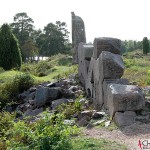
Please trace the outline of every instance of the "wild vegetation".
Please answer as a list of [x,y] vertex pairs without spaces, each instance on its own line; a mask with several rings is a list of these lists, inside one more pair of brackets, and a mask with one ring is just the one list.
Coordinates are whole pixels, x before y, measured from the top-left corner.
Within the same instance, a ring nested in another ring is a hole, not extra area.
[[144,55],[142,51],[142,50],[138,49],[140,50],[136,50],[132,52],[127,52],[129,53],[124,54],[123,58],[125,65],[126,68],[124,73],[123,78],[125,78],[129,79],[130,82],[138,85],[143,87],[149,85],[150,83],[150,60],[149,55]]

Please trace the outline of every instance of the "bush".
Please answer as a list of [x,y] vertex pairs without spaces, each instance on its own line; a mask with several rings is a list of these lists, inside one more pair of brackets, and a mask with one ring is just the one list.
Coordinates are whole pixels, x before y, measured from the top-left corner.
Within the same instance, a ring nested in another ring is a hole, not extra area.
[[17,102],[20,100],[16,97],[18,97],[18,94],[28,89],[34,84],[34,80],[31,76],[30,74],[24,73],[22,74],[16,75],[12,80],[12,81],[7,82],[3,84],[0,88],[0,97],[1,107],[3,107],[9,103],[13,102]]
[[129,59],[125,59],[124,62],[126,68],[129,68],[135,65],[135,60],[133,59],[134,60]]
[[7,144],[7,148],[10,149],[28,149],[35,150],[33,149],[40,150],[68,150],[72,149],[71,141],[70,139],[70,135],[71,135],[77,131],[75,126],[73,127],[68,126],[63,122],[64,118],[63,115],[57,114],[49,114],[48,112],[44,112],[41,116],[40,120],[37,121],[33,123],[23,122],[25,121],[20,121],[14,124],[13,128],[9,130],[8,131],[6,134],[9,135],[6,142]]
[[13,122],[12,121],[14,120],[15,116],[14,112],[13,114],[11,114],[8,112],[2,112],[4,111],[0,112],[0,139],[2,139],[2,137],[6,134],[4,133],[8,131],[6,130],[8,130],[13,126]]
[[76,100],[75,101],[72,105],[72,103],[68,104],[62,104],[59,106],[58,106],[57,110],[59,113],[63,113],[66,118],[68,119],[72,118],[72,116],[76,113],[78,113],[82,111],[83,110],[83,106],[81,102],[80,103],[79,99],[82,99],[80,98]]
[[5,71],[1,66],[0,69],[0,73],[3,73]]

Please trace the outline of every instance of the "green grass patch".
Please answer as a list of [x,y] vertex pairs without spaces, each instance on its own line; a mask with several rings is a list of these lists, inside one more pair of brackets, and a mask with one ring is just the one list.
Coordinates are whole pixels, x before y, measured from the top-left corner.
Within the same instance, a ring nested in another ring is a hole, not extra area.
[[12,70],[10,71],[5,71],[1,73],[0,74],[0,81],[3,82],[10,80],[16,75],[20,73],[21,72]]
[[120,144],[116,143],[118,142],[113,142],[108,140],[100,139],[90,138],[82,137],[78,137],[80,138],[76,138],[72,139],[73,150],[111,150],[109,149],[114,150],[127,150],[127,149],[124,145]]
[[126,67],[123,77],[124,78],[130,79],[128,80],[131,82],[133,82],[139,85],[140,86],[145,86],[150,85],[150,59],[148,55],[144,55],[142,54],[142,50],[137,50],[139,51],[129,52],[125,57],[124,55],[123,60],[125,64],[125,68]]

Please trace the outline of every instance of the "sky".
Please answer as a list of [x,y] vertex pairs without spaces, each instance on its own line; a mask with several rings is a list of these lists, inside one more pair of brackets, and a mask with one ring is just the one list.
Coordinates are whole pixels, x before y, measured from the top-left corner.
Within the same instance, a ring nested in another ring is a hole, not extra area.
[[[4,23],[13,23],[13,16],[17,13],[26,12],[28,16],[34,20],[34,26],[38,29],[42,29],[50,22],[54,23],[57,21],[66,22],[68,31],[71,32],[71,13],[73,10],[76,15],[81,17],[84,21],[86,34],[87,42],[93,42],[95,37],[111,37],[118,38],[122,40],[130,40],[128,39],[137,40],[142,40],[144,36],[150,38],[150,0],[1,0],[0,5],[0,26]],[[71,40],[71,33],[70,38]]]

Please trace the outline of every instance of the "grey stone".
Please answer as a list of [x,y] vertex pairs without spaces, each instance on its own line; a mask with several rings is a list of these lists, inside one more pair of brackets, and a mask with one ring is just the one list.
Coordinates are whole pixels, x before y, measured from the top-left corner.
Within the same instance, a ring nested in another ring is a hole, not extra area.
[[103,50],[104,51],[108,51],[115,54],[120,54],[121,40],[114,38],[105,37],[101,37],[99,38],[95,38],[94,41],[94,48],[93,57],[97,59]]
[[143,123],[149,123],[150,121],[150,114],[148,114],[144,116],[136,116],[135,120]]
[[105,79],[114,79],[121,78],[123,74],[125,66],[124,68],[124,64],[123,61],[120,55],[114,54],[110,52],[104,51],[102,51],[102,52],[99,59],[100,76],[103,76],[100,78]]
[[29,100],[29,104],[31,105],[35,105],[35,100]]
[[64,122],[64,124],[72,126],[75,125],[75,120],[69,120],[65,119]]
[[76,16],[74,12],[70,13],[72,14],[72,41],[73,57],[73,62],[76,63],[78,62],[78,47],[79,43],[84,42],[82,43],[86,43],[86,41],[85,28],[84,23],[81,17],[77,16]]
[[24,92],[18,95],[18,98],[23,100],[24,99],[29,95],[29,91],[24,91]]
[[78,116],[78,118],[79,120],[84,117],[87,116],[91,118],[94,112],[96,112],[96,110],[84,110],[86,111],[82,111]]
[[30,100],[35,98],[35,92],[33,92],[29,93],[26,97],[25,99],[24,97],[24,102],[28,102]]
[[129,85],[129,81],[126,79],[122,79],[124,78],[120,79],[104,79],[103,84],[103,92],[104,106],[107,110],[108,109],[107,105],[107,101],[108,89],[108,85],[115,83],[116,84]]
[[51,87],[56,87],[57,83],[53,82],[55,83],[50,83],[46,85],[46,86],[50,88]]
[[122,127],[131,125],[135,123],[135,121],[136,113],[132,111],[127,111],[123,113],[119,112],[116,112],[114,118],[114,122],[115,122],[117,126]]
[[79,43],[78,50],[78,59],[79,61],[86,60],[90,60],[93,54],[93,45],[91,44]]
[[71,98],[75,97],[75,93],[71,90],[67,89],[63,89],[62,92],[63,97],[67,98]]
[[101,108],[104,102],[103,97],[102,85],[101,81],[98,82],[97,80],[94,84],[94,91],[95,95],[94,93],[95,96],[93,101],[95,109],[100,110],[101,110]]
[[78,121],[78,125],[84,127],[82,126],[87,126],[90,120],[90,117],[89,116],[85,116],[83,117]]
[[143,94],[140,88],[136,86],[132,85],[126,85],[114,84],[110,84],[108,90],[107,104],[109,113],[110,116],[113,117],[115,113],[115,112],[122,111],[130,111],[141,110],[145,105],[144,95]]
[[92,119],[100,119],[104,117],[105,113],[106,112],[94,112],[92,116]]
[[67,103],[68,102],[67,99],[61,98],[63,99],[59,99],[52,101],[52,102],[51,106],[52,110],[56,109],[58,106],[64,103]]
[[35,87],[31,87],[29,90],[30,93],[35,92],[37,88]]
[[51,101],[59,98],[61,94],[61,89],[59,88],[54,88],[42,87],[42,86],[36,90],[35,99],[35,103],[37,107],[43,106],[44,105],[48,102],[52,102]]
[[107,127],[111,125],[111,121],[106,121],[105,123],[105,127]]
[[96,126],[101,124],[105,122],[105,120],[103,119],[98,121],[97,121],[92,124],[95,126]]
[[74,92],[77,91],[78,87],[79,86],[72,86],[68,89]]
[[43,107],[39,108],[37,108],[34,110],[28,109],[24,114],[24,116],[34,116],[38,115],[38,114],[43,112]]

